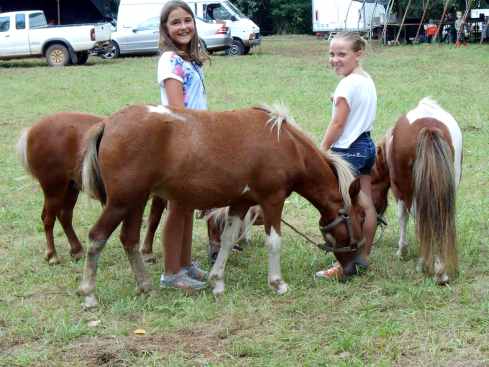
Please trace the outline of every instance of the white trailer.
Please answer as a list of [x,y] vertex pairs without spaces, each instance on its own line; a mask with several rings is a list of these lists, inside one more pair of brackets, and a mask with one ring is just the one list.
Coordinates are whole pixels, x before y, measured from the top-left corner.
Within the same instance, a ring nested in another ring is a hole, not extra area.
[[321,34],[342,31],[349,31],[368,32],[372,29],[384,25],[386,14],[383,0],[373,0],[312,0],[312,16],[313,32]]

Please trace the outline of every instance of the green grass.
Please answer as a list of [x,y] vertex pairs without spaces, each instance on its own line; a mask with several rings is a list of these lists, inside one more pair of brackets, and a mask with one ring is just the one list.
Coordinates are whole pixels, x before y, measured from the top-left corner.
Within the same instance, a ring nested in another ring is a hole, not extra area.
[[[345,284],[313,281],[314,272],[332,263],[333,256],[325,255],[284,227],[282,262],[284,276],[291,289],[285,296],[275,296],[266,284],[267,262],[262,229],[254,228],[252,244],[241,254],[231,256],[226,273],[226,294],[216,301],[209,290],[189,298],[180,292],[157,288],[162,262],[147,267],[156,290],[148,297],[135,296],[135,283],[116,233],[101,256],[97,282],[98,310],[83,312],[76,292],[84,264],[70,262],[67,242],[59,224],[54,228],[61,265],[50,267],[43,260],[45,241],[41,221],[42,195],[37,184],[22,170],[15,157],[14,146],[22,128],[28,127],[43,115],[64,110],[109,114],[131,103],[159,103],[159,91],[155,80],[157,57],[125,58],[107,61],[92,57],[86,66],[57,69],[47,67],[44,60],[0,61],[0,172],[0,366],[300,366],[489,366],[489,267],[487,242],[489,235],[489,167],[487,160],[489,132],[489,46],[472,45],[460,49],[435,45],[383,48],[373,45],[364,64],[376,82],[379,100],[374,136],[379,139],[401,114],[414,107],[418,100],[429,94],[457,118],[464,132],[463,180],[458,192],[457,224],[460,265],[460,277],[448,287],[439,287],[415,271],[417,249],[411,223],[408,261],[399,262],[395,256],[398,234],[394,202],[386,213],[390,224],[374,249],[368,274]],[[331,115],[329,97],[339,80],[327,67],[327,43],[312,37],[268,37],[252,56],[232,58],[217,54],[205,70],[211,110],[231,109],[282,100],[300,125],[319,143]],[[293,194],[287,201],[283,217],[319,241],[318,214],[305,200]],[[100,212],[99,205],[82,196],[75,212],[75,227],[85,245],[88,231]],[[195,221],[194,256],[206,265],[206,229],[203,221]],[[140,327],[147,331],[143,337],[132,333]],[[155,248],[162,255],[158,237]]]

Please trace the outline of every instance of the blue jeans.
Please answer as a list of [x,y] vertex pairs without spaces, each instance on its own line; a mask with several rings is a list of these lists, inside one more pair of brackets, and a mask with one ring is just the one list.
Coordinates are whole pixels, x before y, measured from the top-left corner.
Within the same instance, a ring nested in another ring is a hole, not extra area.
[[341,148],[331,148],[331,150],[339,155],[348,162],[354,169],[354,173],[356,176],[361,175],[369,175],[375,162],[376,154],[376,148],[370,136],[370,132],[364,132],[349,146],[351,147],[345,149]]

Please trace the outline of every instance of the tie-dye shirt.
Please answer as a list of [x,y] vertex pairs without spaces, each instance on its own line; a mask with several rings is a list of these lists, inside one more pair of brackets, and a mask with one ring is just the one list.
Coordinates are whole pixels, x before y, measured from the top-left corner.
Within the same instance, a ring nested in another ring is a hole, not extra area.
[[162,105],[168,105],[168,100],[164,86],[165,79],[174,79],[180,81],[183,87],[184,101],[184,107],[192,109],[207,109],[207,98],[204,83],[204,79],[202,67],[192,62],[187,61],[182,58],[173,51],[166,51],[161,56],[158,65],[157,80],[160,87]]

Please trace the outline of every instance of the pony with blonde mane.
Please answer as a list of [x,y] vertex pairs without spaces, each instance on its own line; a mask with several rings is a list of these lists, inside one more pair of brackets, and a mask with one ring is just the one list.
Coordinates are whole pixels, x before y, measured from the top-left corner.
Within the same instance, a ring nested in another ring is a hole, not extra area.
[[417,268],[432,276],[438,284],[446,284],[456,276],[458,269],[455,216],[456,212],[456,190],[461,178],[462,148],[462,133],[455,119],[446,111],[430,98],[423,98],[416,107],[398,120],[393,129],[389,130],[379,147],[374,171],[372,175],[373,183],[373,194],[385,197],[387,203],[387,187],[390,186],[398,204],[398,215],[400,226],[398,257],[406,256],[408,243],[406,235],[409,213],[413,214],[416,225],[416,234],[420,247],[420,256]]
[[98,258],[112,232],[122,221],[121,240],[136,278],[139,293],[149,291],[150,287],[137,246],[144,204],[150,194],[175,202],[188,209],[205,209],[229,206],[229,214],[221,237],[222,245],[209,277],[215,295],[224,292],[224,272],[227,259],[238,235],[243,218],[251,206],[260,205],[262,209],[269,257],[268,284],[279,294],[287,292],[288,287],[282,277],[280,263],[281,233],[280,220],[285,199],[294,191],[310,201],[320,213],[321,232],[346,271],[354,272],[358,254],[356,250],[363,242],[361,223],[363,210],[359,202],[359,181],[355,180],[346,162],[317,148],[313,141],[292,123],[292,119],[280,108],[252,108],[220,112],[189,110],[157,106],[138,105],[127,107],[116,113],[92,130],[83,162],[83,184],[87,192],[107,203],[100,217],[89,233],[91,243],[79,291],[85,298],[85,307],[96,306],[95,287]]

